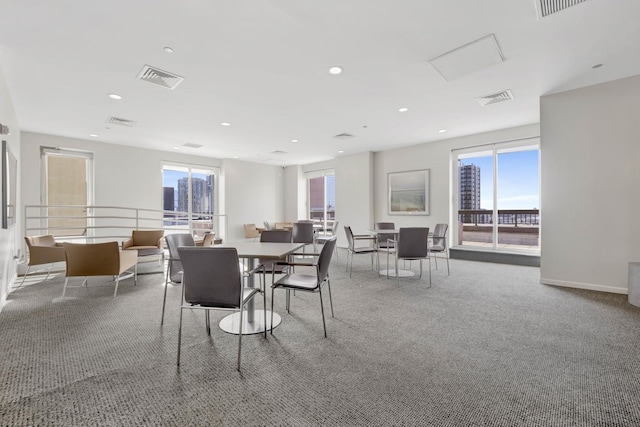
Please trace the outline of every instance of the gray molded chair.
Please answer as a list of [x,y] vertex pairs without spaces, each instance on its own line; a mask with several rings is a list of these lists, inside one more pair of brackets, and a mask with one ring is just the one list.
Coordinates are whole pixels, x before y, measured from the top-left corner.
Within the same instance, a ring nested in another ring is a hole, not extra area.
[[[260,236],[260,242],[285,243],[292,243],[292,230],[279,230],[264,230]],[[258,265],[263,265],[265,274],[271,273],[280,274],[286,274],[288,267],[274,264],[278,260],[258,258]]]
[[[293,224],[292,235],[292,243],[297,243],[314,244],[314,252],[317,251],[315,243],[315,238],[313,225],[312,221],[307,222],[300,221]],[[305,252],[306,244],[303,248],[303,252]]]
[[416,260],[420,260],[420,274],[418,280],[422,278],[423,262],[424,258],[429,260],[429,287],[431,287],[431,268],[428,245],[429,231],[429,227],[410,227],[399,229],[398,239],[396,243],[395,272],[399,284],[400,276],[398,270],[398,260],[407,260],[411,261]]
[[[297,273],[291,273],[273,282],[271,300],[271,324],[273,324],[273,315],[274,293],[275,289],[283,289],[287,291],[286,300],[286,309],[288,314],[290,311],[290,290],[319,293],[324,332],[324,336],[327,337],[326,326],[322,293],[322,287],[326,282],[329,295],[332,318],[334,317],[329,276],[329,266],[336,243],[336,236],[326,242],[323,246],[316,262],[314,263],[292,262],[286,262],[278,261],[277,264],[289,267],[301,266],[310,267],[315,267],[316,271],[316,275]],[[273,328],[271,332],[273,335]]]
[[433,254],[436,270],[437,268],[437,254],[442,252],[445,256],[447,264],[447,272],[450,276],[449,261],[448,248],[446,239],[446,235],[448,227],[448,224],[440,223],[442,224],[436,224],[433,234],[432,239],[432,243],[429,248],[429,252]]
[[[316,243],[321,243],[323,244],[335,237],[337,237],[337,233],[339,221],[335,220],[331,229],[326,230],[322,233],[316,233]],[[337,260],[338,256],[338,251],[336,246],[334,253]]]
[[175,234],[170,234],[165,236],[166,245],[169,251],[169,256],[165,282],[164,297],[162,311],[161,325],[163,324],[166,302],[167,289],[169,281],[173,283],[181,283],[182,281],[183,268],[178,250],[179,247],[186,246],[196,246],[192,235],[188,233],[179,233]]
[[[215,310],[240,311],[238,343],[237,369],[240,370],[241,362],[241,351],[243,316],[245,304],[257,295],[262,293],[264,306],[264,321],[266,326],[266,301],[262,283],[260,288],[249,288],[243,286],[243,275],[240,269],[238,254],[236,248],[212,247],[182,247],[177,248],[183,265],[183,295],[180,310],[180,316],[178,340],[177,365],[180,366],[180,354],[183,313],[184,309],[200,309],[205,310],[207,335],[211,334],[209,311]],[[264,334],[266,339],[266,328]]]
[[[355,254],[371,254],[371,258],[372,270],[373,266],[374,254],[377,253],[377,249],[375,245],[376,237],[371,235],[354,235],[349,225],[344,227],[348,243],[348,248],[346,268],[349,270],[349,277],[351,277],[353,258]],[[358,246],[358,241],[365,241],[369,244],[366,246]],[[351,262],[349,262],[349,257],[351,258]]]

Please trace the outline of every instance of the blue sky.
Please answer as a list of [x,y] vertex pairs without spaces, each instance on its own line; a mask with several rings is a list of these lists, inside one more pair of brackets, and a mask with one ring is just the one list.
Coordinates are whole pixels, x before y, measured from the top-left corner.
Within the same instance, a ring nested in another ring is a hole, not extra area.
[[[532,209],[540,207],[539,196],[539,150],[527,150],[498,154],[498,209]],[[481,209],[493,209],[493,180],[492,157],[484,157],[466,158],[461,161],[463,165],[474,164],[481,168]]]

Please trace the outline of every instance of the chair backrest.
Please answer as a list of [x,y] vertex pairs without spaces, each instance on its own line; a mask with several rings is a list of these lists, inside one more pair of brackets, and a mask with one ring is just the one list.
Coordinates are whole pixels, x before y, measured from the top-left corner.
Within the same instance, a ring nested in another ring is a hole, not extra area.
[[39,236],[25,236],[25,240],[29,249],[33,246],[37,246],[52,247],[56,245],[55,239],[53,235],[43,235]]
[[349,250],[353,251],[354,249],[354,239],[352,231],[350,226],[344,226],[346,236]]
[[165,240],[169,251],[170,258],[175,259],[179,259],[180,257],[178,250],[179,247],[184,246],[196,246],[192,235],[188,233],[177,233],[175,234],[169,234],[165,236]]
[[335,248],[337,238],[333,237],[325,242],[321,250],[318,260],[318,284],[321,284],[326,278],[328,274],[329,269],[329,265]]
[[291,222],[276,222],[274,226],[274,229],[292,229],[293,226]]
[[436,225],[433,233],[432,240],[432,245],[433,249],[438,250],[442,250],[446,249],[446,235],[448,227],[448,224],[441,223]]
[[213,246],[215,241],[215,234],[214,232],[210,232],[206,234],[205,233],[203,240],[202,246]]
[[333,236],[337,236],[337,232],[339,223],[340,222],[336,220],[336,222],[335,220],[331,229],[331,233]]
[[292,239],[292,230],[266,230],[261,233],[260,238],[260,242],[285,243],[291,243]]
[[399,235],[396,248],[398,258],[412,259],[425,258],[428,256],[428,241],[429,227],[408,227],[399,229]]
[[254,238],[259,237],[260,233],[257,229],[256,225],[254,224],[245,224],[243,225],[244,229],[245,238]]
[[314,243],[314,235],[313,222],[300,222],[300,221],[293,224],[292,235],[292,239],[293,243]]
[[241,306],[242,289],[243,289],[237,251],[235,248],[215,247],[187,247],[183,246],[178,249],[183,268],[183,287],[184,301],[189,304],[207,307],[237,308]]
[[71,243],[67,242],[63,243],[66,257],[66,277],[79,276],[116,275],[120,274],[120,259],[119,242],[92,243]]
[[160,242],[164,235],[164,230],[133,230],[132,233],[133,246],[159,246],[159,242]]
[[[393,243],[389,243],[389,240],[394,240],[396,236],[392,233],[378,233],[377,235],[378,247],[382,248],[386,248],[393,247]],[[395,229],[395,222],[378,222],[374,224],[374,230],[387,230],[387,229],[391,230]]]

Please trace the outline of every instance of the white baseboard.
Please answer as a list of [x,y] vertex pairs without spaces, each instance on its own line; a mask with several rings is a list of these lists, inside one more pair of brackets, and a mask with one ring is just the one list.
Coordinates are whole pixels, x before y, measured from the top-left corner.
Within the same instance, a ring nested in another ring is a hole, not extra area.
[[559,280],[540,278],[540,282],[541,284],[572,288],[591,290],[596,291],[613,293],[622,294],[628,294],[628,288],[616,287],[595,284],[576,282],[565,281]]

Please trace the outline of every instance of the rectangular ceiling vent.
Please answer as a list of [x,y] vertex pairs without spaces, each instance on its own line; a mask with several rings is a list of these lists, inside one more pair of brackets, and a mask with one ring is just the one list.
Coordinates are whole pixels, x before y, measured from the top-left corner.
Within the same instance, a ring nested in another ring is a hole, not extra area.
[[185,147],[191,148],[198,149],[202,147],[203,147],[203,145],[192,143],[186,143],[182,145]]
[[347,139],[355,137],[354,135],[350,134],[345,132],[334,136],[334,138],[339,139]]
[[587,0],[535,0],[539,13],[540,17],[543,18],[547,16],[576,5]]
[[175,74],[166,71],[147,65],[145,65],[137,77],[141,80],[156,84],[163,87],[173,90],[184,80],[184,78]]
[[507,101],[514,99],[512,92],[510,90],[506,90],[501,92],[489,95],[476,98],[479,103],[483,106],[485,106],[502,102]]
[[270,152],[270,154],[280,155],[287,154],[285,151],[277,150]]
[[107,123],[110,124],[128,127],[134,127],[137,123],[138,122],[126,119],[114,117],[110,117],[107,119]]

